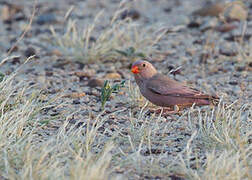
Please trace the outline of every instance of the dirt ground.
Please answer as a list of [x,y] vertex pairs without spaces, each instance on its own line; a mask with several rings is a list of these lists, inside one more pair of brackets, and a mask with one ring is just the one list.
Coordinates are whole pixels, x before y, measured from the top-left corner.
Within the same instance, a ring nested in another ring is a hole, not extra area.
[[[0,59],[9,58],[0,68],[0,72],[7,77],[20,67],[15,78],[15,84],[21,83],[28,88],[24,94],[28,96],[34,92],[40,92],[40,103],[48,105],[35,116],[43,123],[43,127],[37,132],[36,142],[45,142],[51,137],[56,137],[63,126],[67,129],[74,127],[82,131],[83,139],[78,139],[79,144],[88,144],[87,132],[90,126],[96,133],[85,152],[79,156],[85,159],[88,155],[87,150],[95,155],[105,151],[106,144],[113,142],[113,147],[108,153],[111,158],[105,171],[109,172],[106,179],[205,179],[216,179],[220,178],[229,179],[226,175],[221,176],[209,166],[209,154],[214,151],[217,159],[212,164],[225,162],[217,157],[222,157],[222,153],[232,149],[233,144],[238,144],[231,134],[232,143],[223,137],[223,141],[217,138],[220,132],[212,136],[207,133],[212,127],[203,132],[205,124],[218,119],[216,112],[224,119],[235,120],[231,126],[239,129],[241,134],[246,134],[244,146],[251,149],[252,127],[251,115],[252,87],[252,2],[248,1],[239,2],[225,8],[224,1],[212,6],[201,0],[184,1],[180,0],[131,0],[127,1],[111,0],[39,0],[35,1],[19,0],[1,0],[0,5],[1,12],[0,29]],[[218,95],[226,105],[228,109],[223,110],[221,105],[215,110],[211,107],[197,107],[185,109],[179,115],[159,116],[148,111],[150,104],[146,107],[146,102],[140,94],[129,67],[136,58],[116,53],[114,49],[123,51],[132,46],[137,52],[141,52],[163,73],[207,93]],[[104,112],[101,108],[100,95],[104,80],[109,80],[111,85],[126,80],[125,86],[112,96],[106,104]],[[72,161],[70,157],[55,167],[64,170],[52,172],[49,177],[38,175],[39,179],[85,179],[84,176],[73,176],[69,169]],[[246,167],[247,173],[241,179],[248,179],[252,177],[252,158],[250,153]],[[11,173],[5,171],[2,163],[0,169],[0,179],[11,179]],[[174,76],[168,73],[173,69],[181,67],[180,71]],[[13,167],[22,177],[26,177],[18,165]],[[232,171],[232,166],[222,171],[227,172]],[[84,29],[89,29],[88,34],[82,33]],[[35,55],[27,63],[26,61],[31,55]],[[233,155],[225,157],[232,159]],[[53,166],[48,165],[49,170]],[[217,175],[211,177],[211,173]]]

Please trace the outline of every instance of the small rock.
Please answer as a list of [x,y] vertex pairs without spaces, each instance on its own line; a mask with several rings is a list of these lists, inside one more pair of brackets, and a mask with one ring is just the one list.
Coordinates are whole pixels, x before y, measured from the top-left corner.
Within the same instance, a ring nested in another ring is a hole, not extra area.
[[237,85],[239,83],[236,81],[230,81],[229,84],[232,85]]
[[74,93],[72,93],[64,95],[63,97],[70,98],[80,98],[85,96],[86,94],[83,92],[80,93],[76,92]]
[[90,78],[93,74],[88,73],[90,72],[85,72],[79,71],[81,72],[75,72],[73,73],[74,75],[79,77],[80,78],[84,78],[85,77]]
[[240,33],[239,35],[234,33],[234,34],[229,35],[231,36],[225,37],[225,40],[230,41],[238,41],[242,39],[243,38],[244,42],[246,39],[246,41],[250,39],[252,35],[252,34],[247,34],[247,33],[242,36]]
[[121,18],[122,20],[128,18],[128,17],[134,20],[136,20],[140,18],[140,14],[137,10],[133,9],[129,9],[131,10],[126,10],[121,13]]
[[171,65],[170,65],[167,67],[169,71],[176,69],[175,68],[175,66]]
[[218,19],[216,18],[209,18],[205,21],[204,22],[200,27],[200,30],[203,32],[209,30],[209,29],[213,29],[217,26],[218,22]]
[[163,9],[165,13],[169,13],[173,10],[172,9],[171,7],[167,7]]
[[89,69],[85,69],[84,71],[79,71],[73,72],[73,75],[77,76],[77,78],[78,76],[80,80],[83,80],[85,78],[90,78],[94,76],[95,72],[95,70],[91,69],[87,70]]
[[200,9],[193,12],[194,15],[205,16],[219,16],[222,12],[223,14],[223,12],[225,8],[225,4],[221,3],[217,3],[211,4],[207,3],[205,6]]
[[22,21],[27,19],[25,15],[23,13],[21,14],[19,13],[15,18],[14,20],[17,21]]
[[187,26],[189,28],[199,28],[200,27],[200,23],[195,21],[191,21]]
[[142,149],[140,153],[144,156],[148,156],[152,154],[160,154],[164,152],[160,149],[156,148],[151,148],[153,149]]
[[16,14],[22,11],[22,7],[14,4],[6,4],[2,7],[1,12],[1,20],[2,18],[3,22],[8,23],[8,24],[12,22],[13,19]]
[[245,91],[246,89],[246,84],[243,82],[242,82],[239,84],[241,91]]
[[220,48],[219,53],[226,56],[235,56],[239,53],[233,49],[228,49]]
[[82,70],[85,66],[86,65],[82,62],[77,61],[75,62],[78,66],[79,67],[77,68]]
[[185,177],[181,177],[181,175],[179,173],[178,175],[174,174],[172,175],[171,175],[168,177],[172,180],[185,180],[186,178]]
[[12,16],[12,15],[11,11],[9,7],[10,6],[4,5],[1,10],[1,19],[4,20],[2,21],[6,23],[11,22]]
[[193,56],[196,54],[196,49],[194,48],[187,48],[186,50],[186,54],[190,54],[188,55]]
[[45,75],[49,77],[53,76],[53,71],[47,71],[46,70]]
[[106,74],[105,79],[121,79],[121,75],[120,74],[115,72],[116,73],[110,73]]
[[91,79],[90,79],[87,85],[88,86],[92,88],[97,87],[102,87],[104,83],[104,80],[99,79],[95,78]]
[[59,112],[53,112],[49,115],[52,116],[56,116],[60,114]]
[[27,58],[36,54],[36,50],[32,47],[28,47],[25,51],[24,54],[26,58],[27,56]]
[[57,21],[56,17],[53,13],[49,13],[47,14],[43,14],[39,16],[38,17],[36,21],[36,23],[40,25],[49,24],[56,23]]
[[238,26],[237,25],[228,23],[229,24],[224,24],[217,27],[216,26],[216,31],[223,32],[227,32],[232,31],[232,30],[237,28]]
[[14,57],[11,62],[13,64],[20,64],[20,57]]
[[228,18],[230,20],[235,20],[239,21],[246,20],[248,15],[248,13],[244,6],[245,5],[241,2],[233,2],[231,6],[227,7],[227,9],[224,14],[224,16]]
[[202,45],[203,44],[203,40],[201,39],[195,39],[193,42],[193,44],[198,44]]
[[60,58],[55,61],[58,61],[54,64],[53,65],[54,69],[55,68],[65,69],[65,66],[71,63],[71,61],[67,59],[61,58]]
[[73,99],[73,104],[80,104],[80,101],[75,99],[74,101]]
[[96,42],[97,39],[93,36],[90,36],[89,41],[92,42]]
[[221,46],[220,44],[219,53],[226,56],[236,56],[238,53],[235,43],[223,43]]
[[83,102],[85,103],[89,103],[90,101],[90,100],[89,96],[84,96],[82,99]]
[[51,54],[54,55],[58,56],[62,56],[62,54],[59,50],[55,49],[51,51]]
[[238,71],[240,72],[246,70],[246,67],[244,66],[237,66],[235,67],[236,71]]

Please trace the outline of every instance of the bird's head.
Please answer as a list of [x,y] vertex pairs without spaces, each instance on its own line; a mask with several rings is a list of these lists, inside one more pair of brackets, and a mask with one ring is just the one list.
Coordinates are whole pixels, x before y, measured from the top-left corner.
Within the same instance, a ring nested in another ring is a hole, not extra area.
[[153,65],[147,61],[143,60],[139,60],[137,61],[132,64],[131,71],[136,77],[147,79],[150,78],[157,73],[157,71]]

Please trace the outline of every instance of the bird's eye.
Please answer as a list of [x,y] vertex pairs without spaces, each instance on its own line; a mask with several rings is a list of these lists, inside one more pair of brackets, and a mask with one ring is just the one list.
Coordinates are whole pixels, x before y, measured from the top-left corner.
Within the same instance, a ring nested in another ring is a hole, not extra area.
[[147,65],[145,64],[141,65],[144,67]]

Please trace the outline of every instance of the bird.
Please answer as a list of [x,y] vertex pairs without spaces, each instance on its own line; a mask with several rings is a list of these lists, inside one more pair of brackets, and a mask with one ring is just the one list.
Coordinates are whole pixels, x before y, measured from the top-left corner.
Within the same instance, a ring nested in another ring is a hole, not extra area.
[[209,95],[202,92],[194,88],[188,86],[178,81],[169,78],[169,77],[158,72],[156,68],[149,62],[141,59],[134,62],[131,67],[131,72],[134,74],[135,80],[139,88],[142,95],[148,100],[152,103],[162,108],[174,108],[170,112],[171,114],[179,112],[180,108],[190,107],[194,105],[199,106],[212,105],[216,105],[219,101],[219,97],[215,95]]

